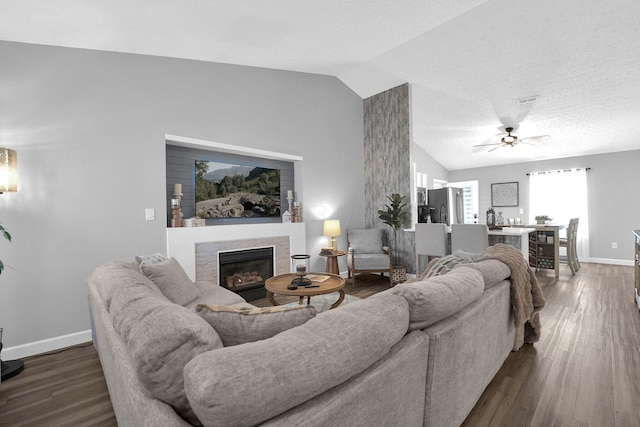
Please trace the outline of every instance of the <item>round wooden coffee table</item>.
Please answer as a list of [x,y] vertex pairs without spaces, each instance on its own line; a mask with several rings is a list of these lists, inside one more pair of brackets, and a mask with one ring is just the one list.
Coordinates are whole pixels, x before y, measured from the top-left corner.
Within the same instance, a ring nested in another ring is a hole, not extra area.
[[270,278],[265,281],[265,285],[268,300],[275,306],[280,305],[274,298],[275,294],[299,297],[299,304],[303,304],[305,296],[309,305],[311,296],[326,294],[339,291],[339,298],[330,308],[334,308],[341,304],[345,295],[344,290],[345,280],[341,277],[335,274],[327,273],[311,273],[306,276],[312,280],[311,287],[298,286],[296,290],[287,289],[293,279],[297,277],[295,274],[287,274],[275,276]]

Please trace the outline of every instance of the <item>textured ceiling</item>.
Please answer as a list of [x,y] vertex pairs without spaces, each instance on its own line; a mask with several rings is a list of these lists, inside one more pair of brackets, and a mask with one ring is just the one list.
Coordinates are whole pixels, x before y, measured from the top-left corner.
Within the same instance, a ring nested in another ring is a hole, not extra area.
[[[364,98],[406,82],[412,85],[414,140],[449,170],[543,159],[640,149],[640,30],[640,0],[610,0],[606,2],[586,2],[582,0],[409,0],[401,2],[374,0],[361,1],[325,0],[227,1],[195,0],[185,2],[162,0],[26,1],[0,0],[0,40],[175,57],[333,75]],[[547,134],[551,137],[531,145],[500,148],[492,152],[472,145],[498,141],[506,125],[516,127],[519,138]],[[515,100],[537,94],[539,101],[521,107]]]

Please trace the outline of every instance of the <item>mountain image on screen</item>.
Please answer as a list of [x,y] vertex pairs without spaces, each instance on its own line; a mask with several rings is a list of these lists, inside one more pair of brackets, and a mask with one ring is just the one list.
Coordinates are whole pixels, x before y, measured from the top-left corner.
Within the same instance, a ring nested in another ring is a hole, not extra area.
[[198,217],[208,219],[263,217],[280,217],[280,170],[274,169],[201,160],[195,160],[196,213]]

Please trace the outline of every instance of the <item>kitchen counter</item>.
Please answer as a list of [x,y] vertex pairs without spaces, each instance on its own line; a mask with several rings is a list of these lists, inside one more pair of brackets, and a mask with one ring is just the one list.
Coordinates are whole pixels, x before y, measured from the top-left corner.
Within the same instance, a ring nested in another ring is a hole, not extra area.
[[528,264],[529,262],[529,239],[528,237],[529,233],[535,231],[535,228],[521,227],[505,227],[500,230],[488,230],[489,240],[489,245],[493,245],[500,243],[508,244],[514,246],[520,250]]

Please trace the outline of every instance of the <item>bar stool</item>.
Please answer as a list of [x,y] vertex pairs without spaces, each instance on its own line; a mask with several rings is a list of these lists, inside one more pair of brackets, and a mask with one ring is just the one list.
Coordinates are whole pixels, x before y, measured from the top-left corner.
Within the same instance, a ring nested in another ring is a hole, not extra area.
[[428,264],[430,257],[441,257],[448,254],[448,249],[447,226],[443,223],[416,223],[415,240],[415,246],[416,276],[420,276],[420,255],[426,255]]
[[452,253],[458,250],[473,253],[479,253],[488,248],[488,227],[484,224],[451,224],[451,247]]
[[580,265],[579,260],[577,254],[577,230],[578,226],[579,218],[572,218],[569,223],[567,230],[567,234],[566,238],[559,238],[559,246],[566,248],[566,261],[573,275],[580,269]]

